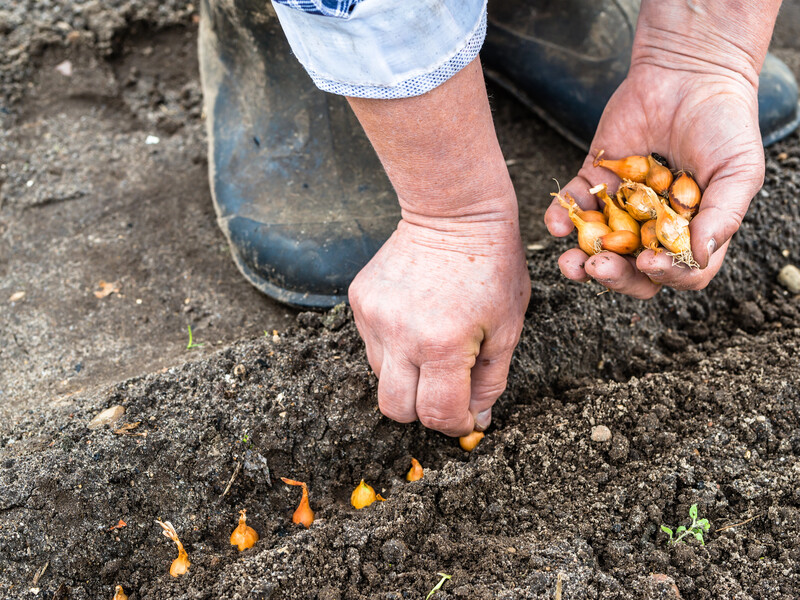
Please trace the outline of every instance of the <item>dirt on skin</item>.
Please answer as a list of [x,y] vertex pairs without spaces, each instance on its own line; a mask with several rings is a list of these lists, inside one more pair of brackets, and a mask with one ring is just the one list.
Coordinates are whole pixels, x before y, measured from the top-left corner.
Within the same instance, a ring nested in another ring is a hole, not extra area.
[[[767,178],[731,248],[725,267],[706,291],[691,293],[664,292],[646,303],[563,280],[556,257],[575,241],[547,239],[537,224],[548,191],[537,155],[548,130],[498,91],[493,93],[497,119],[520,197],[529,200],[522,212],[534,291],[508,383],[486,438],[471,455],[446,436],[384,419],[377,410],[376,387],[348,309],[300,314],[292,327],[276,338],[237,330],[238,340],[191,363],[165,345],[165,356],[177,366],[72,395],[33,397],[0,423],[0,598],[110,599],[121,584],[132,600],[220,598],[333,600],[425,598],[444,572],[450,576],[434,599],[552,599],[613,599],[792,599],[800,596],[800,361],[800,300],[776,283],[777,270],[800,255],[798,188],[800,181],[800,138],[797,134],[767,151]],[[73,28],[86,11],[96,20],[79,30],[93,34],[87,50],[101,69],[113,64],[125,47],[147,48],[126,34],[141,15],[154,29],[184,23],[183,28],[144,32],[166,43],[192,33],[191,10],[171,5],[95,3],[65,18]],[[41,20],[14,21],[15,7],[5,10],[7,41],[22,32],[43,44],[38,58],[11,69],[6,52],[2,80],[10,111],[6,121],[17,128],[27,110],[58,96],[38,83],[26,97],[24,81],[35,81],[37,67],[57,65],[70,47],[44,35]],[[705,542],[669,546],[660,526],[686,525],[691,504],[712,524]],[[280,482],[282,475],[308,482],[316,521],[309,530],[290,522],[301,492]],[[176,579],[167,572],[177,553],[154,519],[172,521],[192,560],[188,574]],[[242,507],[261,538],[255,547],[240,554],[228,541]],[[174,164],[191,165],[191,152],[181,150],[194,123],[192,100],[175,121],[184,125],[172,138]],[[386,498],[358,512],[349,505],[349,495],[362,477]],[[566,180],[581,153],[555,141],[549,151],[565,166],[550,174]],[[35,391],[58,375],[19,372],[24,362],[14,353],[2,359]],[[103,409],[118,405],[126,410],[116,425],[90,429],[87,424]],[[4,173],[12,204],[31,199],[15,191],[25,174]],[[422,463],[426,476],[413,484],[404,480],[412,456]],[[609,427],[609,441],[591,441],[592,427]],[[105,165],[86,167],[84,181],[96,182]],[[20,227],[17,212],[5,214],[9,228]],[[115,353],[113,342],[97,343],[98,352]],[[196,185],[192,177],[176,181],[176,190]],[[210,291],[208,305],[222,305]],[[24,318],[9,319],[24,330]],[[196,151],[202,136],[187,146]]]

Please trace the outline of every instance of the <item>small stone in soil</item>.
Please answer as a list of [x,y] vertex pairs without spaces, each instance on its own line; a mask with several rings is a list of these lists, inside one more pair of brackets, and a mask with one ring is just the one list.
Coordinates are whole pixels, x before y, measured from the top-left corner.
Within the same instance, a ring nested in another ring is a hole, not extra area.
[[102,411],[98,414],[89,422],[88,427],[90,429],[97,429],[114,423],[120,419],[125,413],[125,408],[120,405],[115,405]]
[[778,278],[779,283],[785,287],[790,292],[794,294],[800,293],[800,269],[793,264],[789,264],[784,266],[779,273]]
[[607,426],[603,425],[598,425],[593,427],[591,431],[591,437],[592,441],[597,442],[605,442],[611,439],[612,435],[611,431]]

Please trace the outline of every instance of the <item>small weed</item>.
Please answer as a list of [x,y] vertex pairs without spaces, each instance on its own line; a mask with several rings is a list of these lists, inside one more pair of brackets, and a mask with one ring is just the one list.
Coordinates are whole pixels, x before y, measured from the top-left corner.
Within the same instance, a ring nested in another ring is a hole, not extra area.
[[675,544],[684,540],[685,536],[692,535],[703,545],[705,545],[703,535],[704,532],[708,532],[710,528],[710,522],[706,519],[698,519],[698,509],[697,504],[693,504],[689,510],[689,516],[692,520],[691,524],[688,528],[684,526],[679,526],[676,531],[662,524],[660,529],[669,536],[669,544]]
[[430,600],[431,597],[438,591],[439,591],[447,580],[449,580],[453,576],[442,573],[437,573],[441,578],[437,584],[432,588],[426,597],[426,600]]
[[186,348],[187,350],[192,349],[198,347],[203,347],[205,343],[194,343],[193,340],[193,336],[192,329],[190,325],[187,325],[188,332],[189,336],[189,340],[188,344]]

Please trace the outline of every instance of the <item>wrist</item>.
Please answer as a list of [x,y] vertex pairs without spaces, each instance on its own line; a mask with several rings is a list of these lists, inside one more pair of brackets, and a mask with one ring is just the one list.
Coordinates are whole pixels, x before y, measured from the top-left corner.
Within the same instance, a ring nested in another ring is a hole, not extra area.
[[749,87],[757,90],[759,73],[765,57],[781,0],[744,0],[735,5],[725,0],[644,0],[638,21],[631,62],[631,71],[648,66],[714,76],[721,76],[736,80]]
[[430,228],[447,228],[449,224],[518,221],[518,207],[513,185],[502,162],[502,173],[484,174],[475,169],[460,173],[453,182],[447,183],[447,177],[409,189],[396,185],[396,189],[403,218],[406,222]]
[[440,86],[421,96],[390,100],[370,100],[350,98],[350,103],[369,138],[397,194],[406,221],[429,227],[441,227],[448,222],[462,222],[516,219],[516,201],[505,161],[496,137],[480,64],[476,59]]

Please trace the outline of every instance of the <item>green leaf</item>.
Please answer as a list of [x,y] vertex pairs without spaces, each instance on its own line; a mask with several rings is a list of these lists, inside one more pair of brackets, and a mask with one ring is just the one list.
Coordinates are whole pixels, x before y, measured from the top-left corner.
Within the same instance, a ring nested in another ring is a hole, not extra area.
[[686,531],[686,527],[685,526],[679,526],[676,532],[678,534],[685,532],[683,531]]
[[432,588],[426,597],[426,600],[428,600],[439,590],[440,590],[443,585],[447,580],[451,579],[452,576],[444,573],[437,573],[441,578],[434,588]]
[[702,519],[697,522],[697,526],[700,527],[706,531],[710,530],[710,524],[708,520],[706,519]]
[[668,527],[664,525],[661,525],[661,530],[672,538],[673,534],[673,530]]
[[694,531],[693,534],[696,539],[703,545],[705,546],[702,532],[696,531]]
[[697,504],[693,504],[690,508],[689,511],[689,515],[692,520],[696,520],[698,513],[698,509]]

